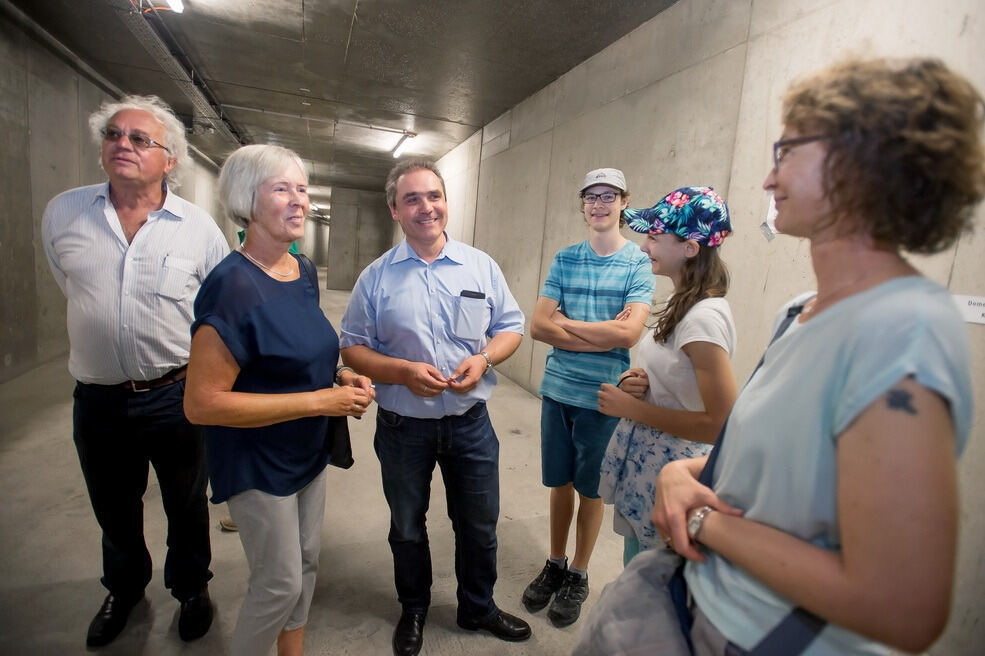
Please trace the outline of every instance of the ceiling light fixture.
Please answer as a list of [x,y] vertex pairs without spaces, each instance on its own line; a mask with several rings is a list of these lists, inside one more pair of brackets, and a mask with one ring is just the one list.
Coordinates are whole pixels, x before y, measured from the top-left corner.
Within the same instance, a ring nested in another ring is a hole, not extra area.
[[393,149],[392,154],[394,158],[398,158],[405,150],[410,140],[417,136],[416,134],[408,132],[404,132]]

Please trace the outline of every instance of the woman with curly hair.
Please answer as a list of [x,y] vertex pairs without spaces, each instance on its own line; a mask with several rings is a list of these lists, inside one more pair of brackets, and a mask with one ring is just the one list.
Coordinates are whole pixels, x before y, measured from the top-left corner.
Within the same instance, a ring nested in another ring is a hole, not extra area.
[[[981,137],[984,101],[966,80],[934,59],[855,61],[835,66],[794,85],[784,98],[782,137],[773,145],[774,165],[763,186],[774,195],[779,231],[808,240],[818,289],[789,301],[777,316],[779,336],[768,347],[761,364],[738,397],[715,448],[708,457],[670,462],[659,474],[653,520],[664,539],[689,562],[683,572],[692,600],[693,623],[684,635],[655,595],[637,642],[661,646],[687,635],[696,654],[887,654],[893,649],[922,652],[938,638],[947,622],[955,572],[958,526],[957,458],[967,443],[971,427],[972,399],[967,330],[946,288],[920,275],[903,253],[936,253],[955,243],[985,192],[985,161]],[[630,609],[639,605],[638,591],[615,588],[609,603],[635,596]],[[620,577],[632,582],[640,555]]]
[[676,550],[691,561],[685,575],[696,605],[695,630],[750,650],[798,608],[814,637],[810,654],[887,653],[889,646],[915,652],[928,648],[946,626],[954,576],[958,518],[956,458],[968,441],[972,404],[967,331],[947,289],[921,276],[902,253],[936,253],[952,245],[967,225],[985,190],[985,163],[981,139],[983,101],[976,89],[937,60],[866,61],[841,64],[792,86],[784,101],[784,133],[774,145],[774,165],[763,186],[775,196],[778,231],[808,240],[818,291],[795,298],[780,311],[804,306],[785,334],[768,347],[764,362],[736,401],[707,487],[697,480],[707,458],[669,464],[660,475],[654,521]]

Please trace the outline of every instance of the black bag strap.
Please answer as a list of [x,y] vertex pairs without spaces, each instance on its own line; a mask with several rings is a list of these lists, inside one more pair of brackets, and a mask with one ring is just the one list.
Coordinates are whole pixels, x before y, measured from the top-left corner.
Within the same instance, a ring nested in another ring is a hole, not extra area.
[[[747,653],[751,656],[791,656],[802,653],[826,625],[826,621],[797,606],[778,624],[768,633]],[[726,420],[698,480],[708,487],[712,487],[715,466],[724,441],[728,420]],[[797,316],[802,312],[804,304],[791,306],[770,342],[770,346],[783,335]],[[756,374],[765,361],[765,352],[748,380]]]
[[303,267],[316,293],[316,301],[320,302],[320,291],[316,267],[312,261],[304,253],[297,253],[296,256],[299,262]]
[[795,607],[790,613],[765,636],[748,652],[749,656],[795,656],[802,653],[823,629],[827,622],[821,618],[800,607]]

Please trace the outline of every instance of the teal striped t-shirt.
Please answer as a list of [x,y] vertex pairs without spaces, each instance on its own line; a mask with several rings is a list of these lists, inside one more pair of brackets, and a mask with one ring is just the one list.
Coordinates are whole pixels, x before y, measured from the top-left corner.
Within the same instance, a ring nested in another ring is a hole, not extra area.
[[[651,271],[649,258],[630,240],[615,254],[603,257],[596,254],[586,240],[563,249],[555,256],[540,295],[558,301],[561,312],[571,319],[592,322],[611,320],[629,303],[651,303],[655,279]],[[619,374],[630,366],[629,349],[620,348],[598,353],[568,351],[554,347],[548,353],[545,372],[540,387],[541,394],[561,403],[597,410],[597,393],[601,382],[615,382]]]

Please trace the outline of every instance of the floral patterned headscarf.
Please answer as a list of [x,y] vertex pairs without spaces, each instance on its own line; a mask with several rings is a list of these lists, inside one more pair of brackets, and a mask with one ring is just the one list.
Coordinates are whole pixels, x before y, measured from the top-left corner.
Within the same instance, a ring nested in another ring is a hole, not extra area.
[[623,215],[632,230],[645,234],[673,233],[685,239],[692,239],[698,243],[710,247],[717,247],[732,232],[729,209],[724,200],[710,187],[683,187],[670,193],[651,208],[643,209],[625,209]]

